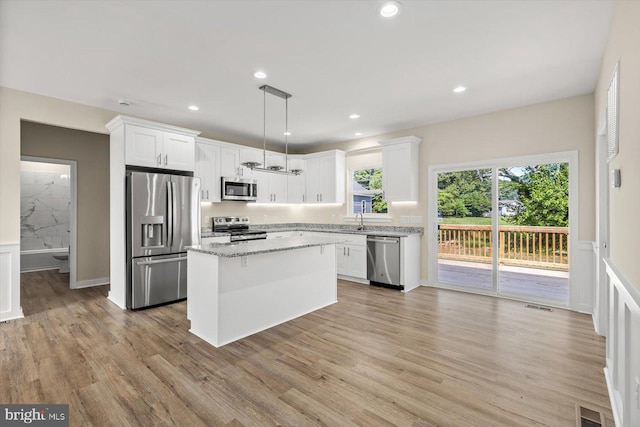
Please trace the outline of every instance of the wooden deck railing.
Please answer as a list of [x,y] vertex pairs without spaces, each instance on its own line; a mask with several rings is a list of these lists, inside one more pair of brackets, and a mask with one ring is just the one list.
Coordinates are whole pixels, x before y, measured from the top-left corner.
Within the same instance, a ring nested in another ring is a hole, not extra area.
[[[507,226],[499,226],[499,238],[498,255],[500,264],[524,266],[545,269],[568,270],[568,256],[569,252],[568,233],[568,227]],[[493,233],[491,225],[465,225],[439,224],[438,257],[442,259],[448,259],[491,263],[493,255],[492,244]]]

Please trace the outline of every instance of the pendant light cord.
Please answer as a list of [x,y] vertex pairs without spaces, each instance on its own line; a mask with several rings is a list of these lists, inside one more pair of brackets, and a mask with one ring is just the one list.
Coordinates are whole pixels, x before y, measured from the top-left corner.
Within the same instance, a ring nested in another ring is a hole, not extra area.
[[267,168],[266,167],[266,88],[263,88],[263,167]]

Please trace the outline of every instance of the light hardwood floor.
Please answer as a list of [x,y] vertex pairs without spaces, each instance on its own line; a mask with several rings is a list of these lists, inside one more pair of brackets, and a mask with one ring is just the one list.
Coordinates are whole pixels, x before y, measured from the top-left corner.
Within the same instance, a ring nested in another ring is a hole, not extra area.
[[563,310],[547,312],[524,308],[524,303],[431,288],[419,288],[408,293],[339,281],[339,303],[218,349],[189,334],[185,302],[134,312],[120,310],[106,299],[107,286],[70,291],[66,276],[53,272],[22,274],[22,303],[26,318],[0,324],[0,403],[70,403],[71,425],[122,426],[304,425],[511,426],[575,426],[576,401],[605,412],[608,425],[613,425],[603,373],[605,340],[594,333],[591,317]]

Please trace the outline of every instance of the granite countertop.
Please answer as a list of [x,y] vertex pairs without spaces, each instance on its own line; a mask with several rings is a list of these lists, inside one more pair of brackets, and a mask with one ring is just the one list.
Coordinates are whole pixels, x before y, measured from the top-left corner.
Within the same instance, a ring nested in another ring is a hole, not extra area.
[[318,246],[342,243],[341,239],[329,237],[305,236],[300,237],[295,237],[279,239],[261,240],[256,240],[238,243],[212,244],[198,245],[187,247],[187,250],[197,252],[225,257],[235,257],[267,253]]
[[[398,237],[406,237],[410,235],[422,235],[424,232],[423,227],[393,226],[365,225],[365,230],[358,230],[358,225],[354,224],[329,224],[307,223],[284,223],[282,224],[269,224],[251,225],[249,229],[270,232],[302,231],[349,234]],[[210,231],[203,231],[200,237],[215,237],[228,235],[228,233],[214,233]]]

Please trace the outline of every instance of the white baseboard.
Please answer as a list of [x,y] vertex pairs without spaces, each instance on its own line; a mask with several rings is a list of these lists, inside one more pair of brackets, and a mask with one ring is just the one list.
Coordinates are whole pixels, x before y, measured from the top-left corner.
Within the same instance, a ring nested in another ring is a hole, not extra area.
[[420,286],[431,287],[431,285],[428,280],[420,280],[419,284]]
[[576,257],[571,259],[572,263],[574,260],[577,264],[571,266],[571,286],[570,290],[571,294],[571,309],[582,313],[593,314],[593,308],[595,292],[595,276],[596,258],[593,249],[594,242],[590,241],[579,241],[577,250]]
[[349,276],[342,275],[338,274],[337,277],[339,279],[354,282],[358,283],[363,284],[369,285],[369,281],[365,279],[361,279]]
[[89,280],[77,281],[75,286],[71,289],[78,289],[83,288],[103,285],[111,283],[110,282],[109,276],[105,278],[91,279]]
[[22,309],[20,305],[20,243],[12,243],[10,244],[0,244],[0,321],[5,321],[24,317]]

